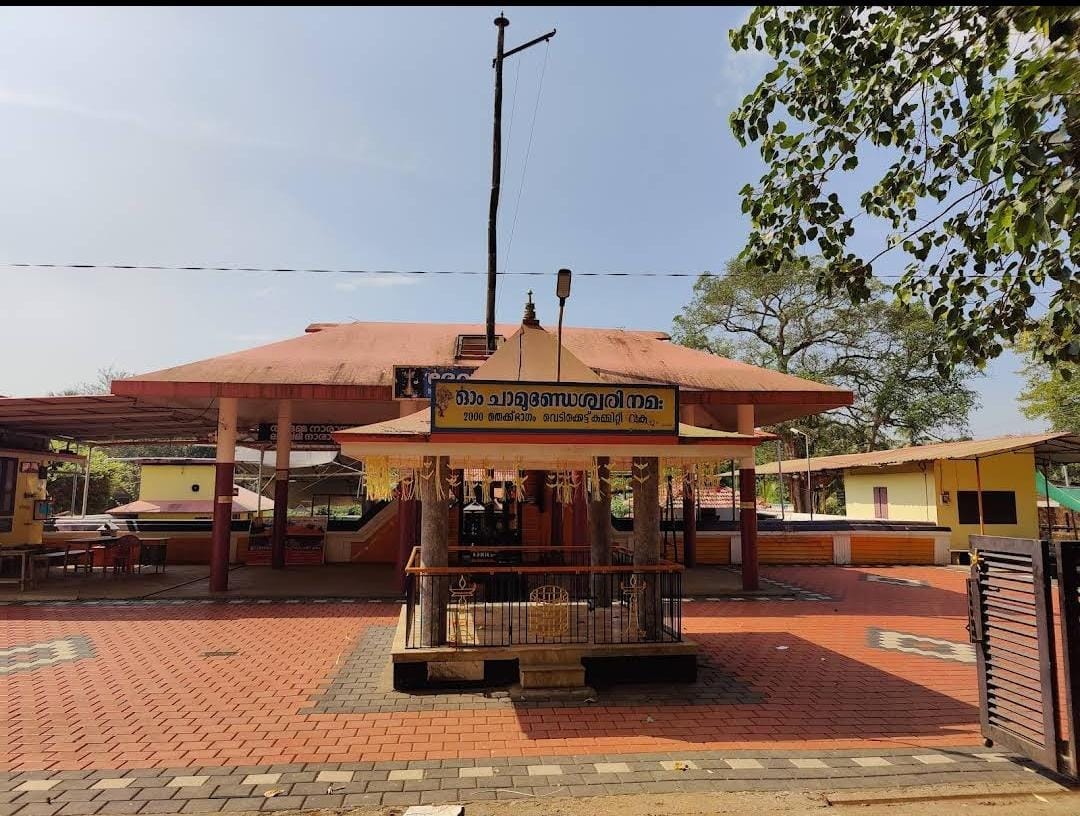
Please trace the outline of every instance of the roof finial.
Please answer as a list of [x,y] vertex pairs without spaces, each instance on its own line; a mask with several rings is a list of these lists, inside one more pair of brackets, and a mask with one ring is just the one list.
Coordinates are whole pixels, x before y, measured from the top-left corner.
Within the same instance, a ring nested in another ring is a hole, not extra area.
[[540,323],[537,317],[535,307],[532,298],[533,293],[530,289],[527,294],[528,299],[525,307],[522,325],[533,327],[539,327]]

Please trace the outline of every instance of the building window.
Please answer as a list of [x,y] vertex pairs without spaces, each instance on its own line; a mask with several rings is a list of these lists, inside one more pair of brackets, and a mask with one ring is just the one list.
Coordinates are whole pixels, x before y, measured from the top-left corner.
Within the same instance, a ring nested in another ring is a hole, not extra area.
[[[1016,500],[1014,491],[982,491],[982,502],[986,524],[1002,524],[1013,525],[1017,523]],[[958,520],[960,524],[979,524],[979,495],[977,491],[957,491]]]
[[888,496],[886,487],[880,486],[873,488],[874,502],[874,517],[877,519],[888,519]]
[[0,458],[0,515],[14,515],[18,464],[18,460],[14,458]]

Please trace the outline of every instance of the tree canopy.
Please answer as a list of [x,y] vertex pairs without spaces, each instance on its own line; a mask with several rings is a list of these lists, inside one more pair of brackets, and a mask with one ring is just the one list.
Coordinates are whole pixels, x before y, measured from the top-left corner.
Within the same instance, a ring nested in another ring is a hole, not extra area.
[[844,294],[823,292],[816,284],[819,271],[814,265],[756,269],[734,260],[723,275],[704,275],[696,282],[692,300],[674,320],[676,342],[790,374],[850,389],[854,394],[854,405],[800,422],[802,429],[813,429],[815,452],[823,454],[887,448],[899,444],[917,444],[966,434],[968,415],[976,403],[976,394],[966,384],[975,371],[965,364],[942,373],[934,359],[947,342],[944,331],[921,306],[905,306],[888,297],[882,285],[872,285],[868,301],[855,306]]
[[[1022,412],[1030,419],[1041,419],[1046,421],[1052,430],[1080,433],[1080,366],[1069,364],[1052,369],[1044,364],[1032,359],[1022,370],[1027,384],[1018,397]],[[1024,338],[1020,344],[1021,350],[1030,350],[1030,339]]]
[[[981,365],[1024,331],[1032,337],[1036,354],[1049,365],[1080,361],[1080,217],[1078,211],[1080,148],[1080,12],[1076,6],[758,6],[744,25],[729,32],[733,49],[766,52],[776,64],[730,116],[731,127],[740,144],[756,143],[767,168],[757,184],[742,188],[743,210],[751,216],[753,230],[742,258],[756,267],[806,266],[806,255],[819,253],[826,263],[816,267],[816,283],[827,291],[839,289],[858,302],[874,297],[874,278],[889,279],[899,300],[924,303],[946,341],[934,350],[942,367],[966,361]],[[864,190],[853,200],[842,199],[835,186],[839,177],[851,171]],[[885,161],[885,172],[864,178],[858,168],[877,152]],[[863,228],[873,235],[884,223],[891,232],[885,241],[864,252]],[[904,257],[904,265],[889,263],[893,256]]]

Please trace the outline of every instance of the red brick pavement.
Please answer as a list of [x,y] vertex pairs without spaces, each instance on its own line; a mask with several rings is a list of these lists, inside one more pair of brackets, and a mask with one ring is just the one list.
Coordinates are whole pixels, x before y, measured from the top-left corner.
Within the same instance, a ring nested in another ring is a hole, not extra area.
[[[835,601],[699,601],[685,605],[685,634],[701,642],[709,661],[764,695],[760,704],[631,706],[413,711],[391,713],[303,714],[369,625],[393,625],[398,607],[387,604],[116,606],[0,606],[0,648],[77,635],[89,637],[97,656],[0,676],[0,770],[107,769],[489,757],[748,748],[847,748],[966,745],[979,742],[974,665],[870,647],[867,632],[872,627],[966,643],[964,572],[931,568],[856,569],[810,567],[767,570],[770,576],[830,594]],[[929,587],[903,587],[862,581],[865,572],[922,580]],[[205,651],[235,651],[237,656],[203,657]]]

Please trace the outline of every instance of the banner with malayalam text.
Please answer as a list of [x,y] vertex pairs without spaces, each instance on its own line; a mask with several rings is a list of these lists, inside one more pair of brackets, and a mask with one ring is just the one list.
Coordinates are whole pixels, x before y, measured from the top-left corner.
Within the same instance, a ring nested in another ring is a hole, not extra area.
[[530,432],[582,433],[642,433],[675,435],[678,430],[678,388],[673,386],[487,381],[433,381],[431,425],[432,432],[498,431],[513,433]]

